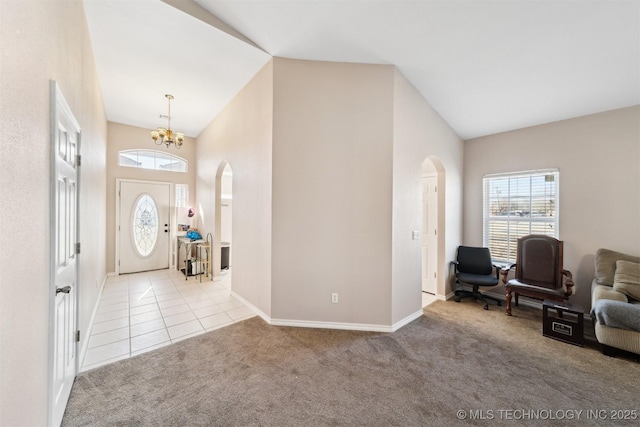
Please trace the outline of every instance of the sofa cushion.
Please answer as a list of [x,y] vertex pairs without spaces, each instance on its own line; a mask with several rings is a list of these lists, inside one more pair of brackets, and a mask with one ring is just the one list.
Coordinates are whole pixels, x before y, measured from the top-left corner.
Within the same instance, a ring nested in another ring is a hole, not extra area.
[[629,300],[627,296],[613,289],[613,287],[604,285],[599,285],[595,280],[592,284],[592,306],[594,306],[597,301],[601,299],[616,300],[624,302],[628,302]]
[[640,304],[634,304],[618,301],[601,299],[596,302],[591,311],[591,314],[599,324],[614,328],[625,329],[629,330],[640,331]]
[[631,261],[618,260],[616,263],[616,268],[614,278],[613,288],[617,291],[622,293],[636,300],[640,300],[640,263],[630,262]]
[[630,262],[640,263],[640,257],[626,254],[602,248],[597,250],[595,260],[595,279],[598,284],[612,286],[614,281],[614,277],[615,273],[617,260],[632,261]]

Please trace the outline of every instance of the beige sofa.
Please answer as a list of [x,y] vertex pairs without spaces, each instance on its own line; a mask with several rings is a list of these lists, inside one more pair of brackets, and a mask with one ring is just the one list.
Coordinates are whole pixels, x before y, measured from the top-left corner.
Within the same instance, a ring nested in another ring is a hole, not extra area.
[[606,249],[600,249],[596,252],[595,265],[595,277],[592,284],[592,309],[591,313],[594,320],[595,334],[604,354],[611,355],[615,353],[614,348],[640,354],[640,331],[638,327],[640,323],[640,283],[636,284],[640,257],[629,255]]

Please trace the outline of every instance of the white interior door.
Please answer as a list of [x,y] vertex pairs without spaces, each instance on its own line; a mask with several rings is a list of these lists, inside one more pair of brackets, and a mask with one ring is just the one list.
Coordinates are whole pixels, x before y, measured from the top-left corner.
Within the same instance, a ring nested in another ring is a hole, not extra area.
[[77,155],[80,143],[80,129],[56,84],[52,82],[51,86],[52,108],[52,141],[51,154],[52,158],[51,217],[51,278],[52,287],[51,291],[53,303],[50,340],[51,362],[50,419],[52,425],[60,425],[77,371],[76,354],[77,346],[76,335],[77,289],[77,242],[78,172],[79,164]]
[[119,274],[163,269],[169,268],[170,248],[170,201],[171,183],[128,181],[119,181],[119,191],[120,207],[118,232],[119,236]]
[[422,248],[422,290],[435,295],[437,292],[437,197],[437,177],[433,175],[423,177],[422,182],[422,192],[423,218],[421,242]]

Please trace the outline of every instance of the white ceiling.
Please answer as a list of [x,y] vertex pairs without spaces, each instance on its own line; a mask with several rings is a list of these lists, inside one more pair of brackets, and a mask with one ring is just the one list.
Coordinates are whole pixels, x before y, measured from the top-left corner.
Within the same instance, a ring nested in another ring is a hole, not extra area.
[[[166,122],[157,116],[166,113],[165,93],[172,93],[172,128],[195,137],[273,56],[313,60],[394,64],[461,137],[465,139],[640,104],[640,0],[601,0],[597,1],[543,0],[244,0],[168,0],[84,0],[108,120],[152,129]],[[261,48],[228,34],[234,29]],[[166,3],[179,3],[190,15]],[[233,29],[222,30],[217,18]]]

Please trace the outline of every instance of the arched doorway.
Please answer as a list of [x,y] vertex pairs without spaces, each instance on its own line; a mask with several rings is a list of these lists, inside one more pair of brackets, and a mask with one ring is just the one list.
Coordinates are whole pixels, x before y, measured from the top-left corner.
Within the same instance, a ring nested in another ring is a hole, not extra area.
[[445,172],[441,161],[437,157],[429,156],[422,162],[421,189],[422,198],[421,202],[422,210],[421,244],[422,252],[422,289],[423,293],[438,299],[445,298],[445,285],[446,271],[444,259],[445,239]]
[[215,194],[215,214],[213,262],[213,274],[216,276],[229,273],[232,265],[232,214],[233,204],[232,189],[233,173],[230,165],[226,160],[219,165],[216,175]]

